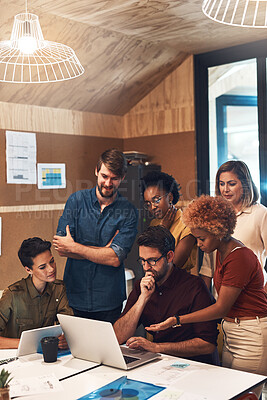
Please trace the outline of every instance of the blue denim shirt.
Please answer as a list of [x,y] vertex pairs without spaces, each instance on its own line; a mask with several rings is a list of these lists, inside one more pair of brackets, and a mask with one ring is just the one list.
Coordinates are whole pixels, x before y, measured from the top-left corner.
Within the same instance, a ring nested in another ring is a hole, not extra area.
[[132,204],[118,193],[114,202],[106,207],[101,211],[100,205],[96,196],[96,188],[91,189],[82,190],[72,194],[67,201],[62,215],[59,221],[57,230],[61,235],[66,233],[66,225],[70,225],[70,231],[74,241],[82,244],[86,246],[91,246],[102,247],[106,246],[119,229],[110,246],[114,251],[118,257],[121,263],[119,267],[97,264],[88,260],[79,260],[68,258],[66,264],[64,276],[69,304],[70,306],[83,311],[108,311],[120,306],[126,297],[125,286],[125,276],[123,262],[130,250],[133,244],[137,233],[138,211]]

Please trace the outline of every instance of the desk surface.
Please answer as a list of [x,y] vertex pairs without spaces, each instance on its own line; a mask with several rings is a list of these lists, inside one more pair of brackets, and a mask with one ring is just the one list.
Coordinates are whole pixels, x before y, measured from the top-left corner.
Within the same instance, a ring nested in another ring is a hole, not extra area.
[[[129,371],[124,371],[102,365],[96,368],[62,380],[63,391],[49,394],[49,400],[73,400],[83,396],[93,391],[122,376],[127,375],[128,378],[135,379],[177,389],[185,393],[189,393],[201,396],[207,400],[228,400],[233,399],[243,392],[261,383],[267,378],[263,376],[200,363],[163,355],[162,360],[156,361]],[[42,358],[29,362],[18,361],[6,365],[7,369],[12,370],[12,375],[16,378],[23,378],[37,376],[54,373],[59,378],[63,377],[67,369],[68,374],[77,373],[77,370],[66,367],[66,363],[71,356],[60,358],[56,363],[50,364],[43,363]],[[170,366],[176,362],[190,364],[186,368],[182,369]],[[0,359],[12,355],[13,352],[0,350]],[[41,394],[39,395],[34,395],[34,400],[47,400],[47,394]],[[26,400],[33,400],[33,396],[24,396],[18,398]],[[183,395],[179,399],[183,400]]]

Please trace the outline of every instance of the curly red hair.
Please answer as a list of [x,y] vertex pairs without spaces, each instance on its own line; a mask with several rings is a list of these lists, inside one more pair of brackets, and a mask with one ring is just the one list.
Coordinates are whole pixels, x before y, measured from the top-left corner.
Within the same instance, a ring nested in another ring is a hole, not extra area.
[[220,196],[216,197],[206,195],[202,195],[194,200],[193,200],[183,212],[183,222],[191,229],[193,228],[202,229],[220,239],[229,237],[233,233],[236,223],[236,215],[233,207],[231,203]]

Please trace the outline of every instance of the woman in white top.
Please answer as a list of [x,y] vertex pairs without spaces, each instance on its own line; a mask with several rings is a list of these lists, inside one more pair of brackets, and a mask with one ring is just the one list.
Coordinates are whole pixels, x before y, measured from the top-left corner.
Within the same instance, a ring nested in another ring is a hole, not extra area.
[[[259,193],[253,181],[249,170],[246,164],[241,161],[232,160],[228,161],[221,165],[216,174],[216,183],[215,192],[217,196],[221,196],[233,204],[237,218],[237,223],[232,236],[239,240],[256,254],[262,266],[263,270],[266,262],[267,252],[267,208],[257,202],[259,198]],[[215,269],[215,253],[208,254],[204,253],[203,262],[200,270],[200,274],[206,283],[209,288]],[[265,283],[265,290],[267,290],[267,276],[266,271],[264,271]]]

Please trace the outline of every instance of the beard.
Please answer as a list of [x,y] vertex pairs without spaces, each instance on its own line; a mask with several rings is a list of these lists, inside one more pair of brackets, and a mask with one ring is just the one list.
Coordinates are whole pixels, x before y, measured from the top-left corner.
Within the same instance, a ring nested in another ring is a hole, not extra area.
[[161,281],[167,274],[169,269],[167,260],[165,260],[163,265],[159,271],[152,269],[152,273],[155,280],[155,282]]
[[114,187],[111,189],[110,188],[110,193],[107,194],[103,193],[103,187],[105,190],[104,185],[98,186],[100,185],[97,185],[99,193],[100,193],[101,197],[106,198],[111,198],[116,194],[118,189],[115,190]]

